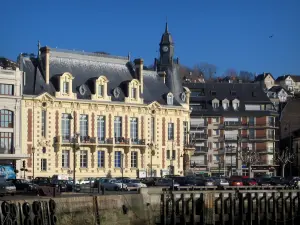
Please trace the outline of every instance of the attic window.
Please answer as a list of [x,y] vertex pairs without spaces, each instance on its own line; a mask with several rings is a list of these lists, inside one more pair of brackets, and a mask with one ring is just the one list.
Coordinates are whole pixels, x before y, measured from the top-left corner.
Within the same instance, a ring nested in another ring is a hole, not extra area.
[[135,99],[137,98],[137,88],[135,87],[134,86],[131,90],[131,97]]
[[234,96],[236,96],[236,91],[231,91],[231,95]]
[[214,96],[216,96],[216,91],[211,91],[211,95]]
[[63,83],[63,93],[68,94],[69,92],[69,82],[65,81]]
[[167,104],[169,105],[173,105],[173,96],[170,92],[167,96]]
[[103,97],[104,95],[104,85],[103,84],[99,84],[98,87],[98,95],[99,97]]

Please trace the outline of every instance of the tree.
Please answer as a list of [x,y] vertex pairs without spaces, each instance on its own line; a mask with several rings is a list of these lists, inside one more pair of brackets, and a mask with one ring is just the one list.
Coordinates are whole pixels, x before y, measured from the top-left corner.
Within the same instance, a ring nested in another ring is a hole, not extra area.
[[251,176],[251,169],[252,165],[254,165],[260,161],[260,159],[259,154],[255,151],[257,150],[248,149],[247,150],[243,150],[239,151],[239,157],[242,162],[243,163],[247,165],[248,169],[248,172],[250,178]]
[[277,151],[275,154],[275,161],[277,161],[281,166],[281,176],[284,176],[285,172],[285,167],[288,163],[292,163],[295,157],[295,155],[294,154],[290,152],[288,147],[285,148],[285,149],[281,151]]
[[217,67],[215,65],[207,63],[201,63],[194,66],[194,71],[199,75],[205,76],[204,77],[207,82],[208,81],[213,81],[217,71]]
[[242,69],[239,73],[238,78],[244,82],[250,82],[254,80],[254,74],[250,72],[243,70]]
[[224,72],[223,77],[228,77],[234,79],[236,79],[238,76],[238,72],[234,69],[228,69]]

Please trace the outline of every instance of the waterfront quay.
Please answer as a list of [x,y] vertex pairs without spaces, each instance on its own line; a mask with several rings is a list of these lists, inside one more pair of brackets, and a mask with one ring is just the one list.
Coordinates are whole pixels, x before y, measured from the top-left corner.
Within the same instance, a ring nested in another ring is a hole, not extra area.
[[288,225],[295,225],[300,224],[299,216],[300,214],[300,190],[296,189],[288,189],[285,187],[265,187],[244,188],[228,187],[227,189],[220,190],[214,187],[188,187],[177,190],[172,190],[168,188],[158,187],[152,187],[142,188],[137,191],[112,192],[108,191],[103,195],[96,192],[97,191],[82,193],[72,193],[62,194],[56,197],[49,196],[29,197],[24,196],[20,197],[15,196],[9,200],[7,196],[5,200],[11,202],[19,203],[38,201],[46,201],[52,198],[57,204],[57,225],[75,224],[95,224],[99,220],[101,225],[137,225],[141,224],[158,225],[232,225],[236,224],[250,225],[277,225],[281,224]]

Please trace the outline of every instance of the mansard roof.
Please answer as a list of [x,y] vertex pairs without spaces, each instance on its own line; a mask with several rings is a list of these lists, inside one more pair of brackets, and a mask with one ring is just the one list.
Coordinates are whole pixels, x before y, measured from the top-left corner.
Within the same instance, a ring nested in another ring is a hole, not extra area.
[[[88,93],[94,92],[92,85],[94,80],[103,75],[108,79],[108,95],[112,96],[112,101],[124,101],[127,91],[125,83],[129,82],[135,78],[135,65],[126,57],[121,57],[104,54],[79,52],[49,48],[50,54],[49,62],[50,80],[49,86],[45,83],[45,73],[43,63],[44,58],[40,57],[40,59],[20,56],[20,69],[26,73],[26,80],[24,90],[24,94],[31,95],[38,95],[44,92],[54,95],[56,90],[58,89],[58,77],[62,75],[63,73],[68,72],[74,77],[72,89],[74,93],[77,93],[77,97],[82,99],[83,98],[90,99],[90,95],[80,96],[78,88],[84,84],[89,88]],[[144,70],[143,74],[144,80],[144,89],[143,93],[144,103],[150,103],[156,101],[160,104],[167,105],[164,95],[170,92],[170,90],[156,71],[152,71]],[[118,87],[122,90],[118,99],[115,99],[113,95],[113,90]],[[179,107],[180,103],[178,101],[174,100],[174,105]]]

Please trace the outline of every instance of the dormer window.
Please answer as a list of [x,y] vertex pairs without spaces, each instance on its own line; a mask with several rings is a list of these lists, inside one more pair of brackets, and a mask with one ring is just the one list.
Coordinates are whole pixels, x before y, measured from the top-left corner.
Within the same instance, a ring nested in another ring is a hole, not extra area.
[[167,104],[169,105],[173,105],[173,94],[171,93],[170,92],[167,96]]
[[211,91],[211,95],[214,96],[216,96],[216,91]]
[[239,108],[239,100],[238,99],[234,99],[232,102],[232,105],[234,110],[238,110]]
[[212,107],[215,109],[219,108],[219,100],[218,99],[214,99],[213,101],[212,99]]
[[72,92],[73,81],[74,77],[70,73],[66,72],[61,75],[53,77],[52,79],[55,79],[55,84],[58,84],[58,86],[56,86],[56,90],[55,94],[56,98],[72,98],[70,99],[76,98],[77,94]]
[[224,110],[228,110],[229,106],[229,101],[226,99],[225,98],[222,102],[223,108]]
[[110,101],[112,97],[107,94],[109,80],[103,74],[96,79],[93,80],[94,84],[93,83],[94,87],[92,88],[92,92],[91,99],[94,100],[99,100]]
[[100,97],[104,97],[104,85],[103,84],[99,84],[98,87],[98,96]]
[[68,94],[69,92],[69,82],[65,81],[63,83],[63,92],[64,94]]
[[141,96],[141,84],[139,80],[135,79],[134,79],[127,83],[127,97],[125,97],[125,102],[130,103],[143,103],[143,98]]

